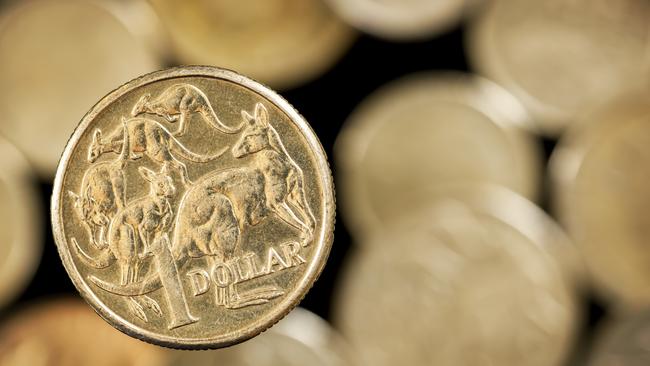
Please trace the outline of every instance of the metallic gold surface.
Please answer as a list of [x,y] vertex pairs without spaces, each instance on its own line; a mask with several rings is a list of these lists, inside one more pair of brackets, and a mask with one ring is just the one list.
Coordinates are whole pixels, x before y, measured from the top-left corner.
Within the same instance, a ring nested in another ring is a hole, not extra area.
[[176,351],[169,366],[200,366],[217,365],[240,366],[350,366],[349,351],[339,336],[324,320],[304,309],[297,308],[270,330],[248,342],[225,349],[200,352]]
[[180,62],[187,64],[217,65],[236,70],[277,88],[287,88],[312,78],[323,72],[342,56],[354,39],[354,32],[334,16],[320,0],[188,0],[184,1],[168,0],[150,0],[169,32],[174,50]]
[[37,194],[33,173],[24,156],[12,145],[0,137],[0,307],[8,303],[25,287],[33,274],[40,259],[42,248],[42,232],[41,207],[36,198]]
[[106,324],[89,308],[81,300],[69,298],[38,303],[15,315],[0,327],[0,366],[84,366],[88,365],[101,366],[123,365],[128,366],[160,366],[165,364],[167,357],[163,349],[126,337]]
[[632,314],[609,321],[600,331],[600,336],[596,338],[595,348],[590,357],[590,361],[587,366],[645,366],[650,364],[650,312],[646,311]]
[[60,1],[36,0],[21,2],[7,11],[0,20],[0,113],[3,117],[0,132],[13,142],[25,153],[40,175],[47,179],[53,176],[60,154],[76,123],[94,102],[118,85],[138,75],[155,70],[161,66],[145,47],[113,13],[99,3],[91,1],[64,0]]
[[648,250],[648,217],[650,210],[647,182],[650,176],[650,95],[626,96],[606,107],[583,116],[581,122],[561,140],[551,159],[550,170],[554,185],[555,211],[580,249],[597,288],[602,295],[618,304],[638,307],[650,304],[650,254]]
[[391,40],[412,40],[429,38],[450,28],[459,22],[466,6],[469,1],[463,0],[335,0],[325,0],[337,14],[352,25],[361,30],[377,36]]
[[503,185],[533,200],[537,195],[541,165],[541,152],[532,137],[525,130],[529,123],[528,117],[522,106],[509,94],[491,82],[465,74],[448,73],[413,75],[382,88],[360,105],[345,124],[335,146],[335,154],[342,197],[343,218],[355,237],[360,237],[381,227],[402,213],[395,208],[400,206],[403,194],[422,187],[482,182]]
[[349,263],[336,304],[335,320],[365,364],[378,366],[402,364],[409,365],[471,366],[475,365],[550,366],[561,365],[571,345],[576,319],[574,300],[561,272],[542,248],[523,233],[494,217],[473,210],[456,200],[448,200],[429,210],[412,216],[412,222],[406,219],[402,229],[370,239],[384,242],[364,246]]
[[333,238],[334,198],[330,169],[320,143],[305,120],[277,93],[234,72],[210,67],[182,67],[150,74],[128,83],[106,96],[84,117],[67,146],[59,166],[52,201],[53,230],[64,265],[81,294],[108,322],[129,335],[157,344],[177,348],[216,348],[238,343],[256,335],[278,321],[302,299],[324,267]]
[[482,73],[504,86],[515,94],[533,114],[541,132],[551,135],[557,135],[583,111],[598,105],[629,88],[647,87],[650,79],[650,59],[648,55],[650,44],[650,3],[644,0],[599,1],[586,0],[494,0],[468,33],[468,52],[473,65]]

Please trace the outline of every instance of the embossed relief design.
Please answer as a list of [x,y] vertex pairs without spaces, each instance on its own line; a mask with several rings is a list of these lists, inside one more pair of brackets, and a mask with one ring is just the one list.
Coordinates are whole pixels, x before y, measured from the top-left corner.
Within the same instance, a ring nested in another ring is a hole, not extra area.
[[[312,242],[316,225],[314,216],[305,196],[303,172],[286,150],[280,136],[269,121],[269,114],[263,102],[252,105],[250,110],[241,110],[241,124],[232,128],[221,121],[204,92],[192,84],[180,83],[171,86],[155,97],[145,93],[138,99],[128,117],[122,117],[120,125],[112,131],[94,130],[87,157],[90,167],[85,173],[78,192],[69,191],[68,196],[87,234],[86,238],[69,238],[73,251],[86,266],[97,270],[117,266],[119,270],[119,284],[103,279],[100,270],[88,276],[88,280],[101,289],[124,299],[127,311],[146,323],[152,314],[167,319],[169,330],[199,321],[188,305],[187,295],[204,296],[213,288],[213,305],[229,310],[264,304],[284,295],[284,290],[263,278],[268,275],[305,264],[307,260],[299,251]],[[258,224],[273,215],[295,231],[295,240],[267,245],[262,253],[249,252],[239,255],[242,236],[246,230]],[[216,146],[210,155],[195,154],[177,139],[187,132],[191,115],[198,115],[220,133],[238,135],[232,146]],[[220,158],[229,153],[237,160],[249,157],[236,167],[212,170],[202,176],[190,178],[186,164],[203,164]],[[149,184],[149,193],[127,201],[127,180],[124,171],[127,164],[136,164],[140,176]],[[209,266],[189,268],[182,282],[180,269],[191,260],[204,258]],[[162,290],[167,304],[163,306],[149,294]],[[143,157],[159,166],[157,170],[142,166]],[[254,285],[240,291],[238,284],[255,280]],[[99,157],[116,154],[115,159],[98,162]],[[167,123],[179,125],[173,133],[166,127]],[[153,116],[163,117],[163,123],[153,120]],[[180,181],[176,182],[172,172],[176,172]],[[177,208],[171,202],[179,197]]]

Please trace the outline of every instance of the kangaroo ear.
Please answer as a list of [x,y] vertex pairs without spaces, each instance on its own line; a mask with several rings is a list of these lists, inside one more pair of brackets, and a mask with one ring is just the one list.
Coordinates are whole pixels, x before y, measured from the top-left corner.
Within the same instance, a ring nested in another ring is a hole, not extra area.
[[256,122],[255,121],[254,117],[244,110],[242,110],[241,113],[241,115],[244,121],[251,125],[252,125]]
[[156,173],[149,169],[141,166],[138,169],[139,172],[144,179],[150,182],[151,182],[154,180]]
[[255,107],[255,118],[257,122],[261,125],[265,127],[268,126],[268,121],[269,119],[268,112],[265,106],[261,103],[257,103]]
[[92,143],[94,144],[98,143],[101,138],[101,134],[102,134],[100,129],[95,129],[92,136]]

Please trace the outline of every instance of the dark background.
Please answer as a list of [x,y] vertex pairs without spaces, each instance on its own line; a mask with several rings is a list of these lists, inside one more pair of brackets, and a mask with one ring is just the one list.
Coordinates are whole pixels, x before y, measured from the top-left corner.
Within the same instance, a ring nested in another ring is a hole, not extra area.
[[[429,41],[410,43],[391,43],[368,36],[361,35],[339,62],[318,78],[300,87],[280,92],[311,124],[321,141],[329,157],[335,176],[336,172],[332,157],[333,146],[338,133],[346,118],[363,99],[385,83],[414,72],[437,70],[451,70],[470,71],[463,46],[464,28],[460,27]],[[43,204],[47,209],[43,214],[45,237],[43,256],[39,267],[29,287],[9,308],[5,314],[10,314],[34,300],[57,295],[78,295],[61,262],[52,237],[49,214],[49,206],[52,187],[51,182],[40,182]],[[330,319],[330,305],[336,290],[336,285],[347,255],[355,248],[348,232],[339,217],[336,224],[335,240],[327,265],[319,280],[300,305],[326,318]],[[588,293],[583,295],[585,325],[578,336],[577,350],[583,350],[591,344],[594,326],[606,315],[600,301]],[[556,141],[541,139],[547,159]],[[544,184],[546,193],[542,201],[543,208],[547,209],[548,184]],[[576,352],[573,359],[580,360],[582,352]]]

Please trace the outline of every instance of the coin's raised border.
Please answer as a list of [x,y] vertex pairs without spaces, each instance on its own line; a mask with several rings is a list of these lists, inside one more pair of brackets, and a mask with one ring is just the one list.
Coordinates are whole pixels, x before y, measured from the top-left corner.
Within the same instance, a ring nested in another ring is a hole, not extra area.
[[[333,181],[326,155],[323,148],[311,127],[301,115],[284,98],[264,85],[230,70],[209,66],[183,66],[154,72],[132,80],[113,91],[99,101],[82,119],[69,140],[60,160],[55,179],[51,203],[51,218],[54,238],[64,266],[75,286],[83,297],[99,315],[116,328],[126,334],[147,342],[171,348],[188,349],[208,349],[225,347],[240,343],[257,335],[266,330],[285,316],[300,302],[318,278],[323,269],[333,242],[335,214],[335,201]],[[272,103],[285,113],[300,131],[314,155],[317,165],[316,169],[323,187],[323,212],[320,218],[322,223],[320,232],[313,240],[318,244],[313,255],[316,260],[311,261],[302,278],[294,289],[269,313],[246,328],[211,338],[186,339],[160,335],[137,326],[121,317],[104,305],[78,273],[67,244],[63,228],[61,213],[63,183],[72,153],[83,134],[100,112],[124,95],[137,88],[156,82],[180,77],[203,77],[219,79],[232,82],[253,91]]]

